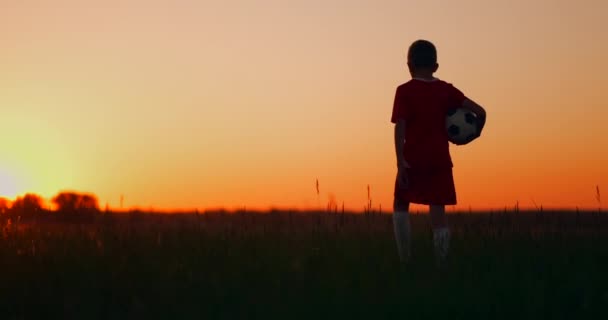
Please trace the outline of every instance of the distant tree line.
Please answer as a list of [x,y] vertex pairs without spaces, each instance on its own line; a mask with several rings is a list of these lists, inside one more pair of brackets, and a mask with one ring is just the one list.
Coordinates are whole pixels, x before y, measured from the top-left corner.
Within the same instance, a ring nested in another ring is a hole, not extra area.
[[45,206],[43,198],[38,195],[29,193],[17,198],[13,202],[5,198],[0,198],[0,214],[6,217],[19,217],[20,219],[41,218],[51,215],[67,220],[72,219],[77,220],[82,218],[91,217],[100,211],[97,197],[93,194],[68,191],[64,191],[59,193],[50,200],[54,206],[54,210]]

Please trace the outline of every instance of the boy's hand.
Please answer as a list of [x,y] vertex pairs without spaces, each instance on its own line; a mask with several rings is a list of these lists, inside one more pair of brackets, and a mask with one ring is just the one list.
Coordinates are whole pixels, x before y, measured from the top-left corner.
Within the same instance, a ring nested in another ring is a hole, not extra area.
[[484,114],[482,115],[477,116],[477,123],[478,129],[477,134],[476,134],[474,139],[480,137],[485,125],[486,121],[486,115]]
[[471,138],[466,140],[464,143],[458,145],[464,145],[468,144],[473,141],[480,137],[484,126],[485,124],[485,115],[483,116],[479,116],[477,119],[478,126],[478,130],[476,134],[471,137]]
[[466,144],[480,136],[482,132],[486,122],[486,113],[485,109],[475,102],[469,99],[467,99],[462,103],[462,107],[472,112],[477,116],[477,120],[478,132],[475,137],[468,141],[463,144]]
[[479,135],[481,134],[477,133],[466,140],[460,143],[454,143],[454,144],[459,146],[466,145],[475,140],[479,137],[481,136]]
[[464,145],[466,145],[480,137],[484,127],[485,123],[485,114],[482,115],[478,116],[477,117],[477,125],[478,129],[476,134],[473,135],[468,139],[461,143],[453,143],[459,146]]
[[397,182],[399,186],[399,187],[404,189],[408,187],[408,182],[409,184],[407,173],[407,169],[411,168],[407,161],[403,160],[399,162],[398,163]]

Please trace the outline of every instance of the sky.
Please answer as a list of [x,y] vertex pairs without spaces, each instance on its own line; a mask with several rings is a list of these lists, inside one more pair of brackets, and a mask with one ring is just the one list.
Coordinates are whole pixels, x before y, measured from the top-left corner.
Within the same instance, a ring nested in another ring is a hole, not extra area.
[[[118,1],[58,0],[52,1],[0,0],[0,196],[12,198],[30,191],[49,198],[63,189],[96,193],[102,206],[119,207],[122,195],[125,207],[166,209],[217,208],[323,208],[330,198],[352,210],[363,210],[369,184],[373,207],[391,210],[396,164],[390,118],[396,86],[409,80],[406,64],[407,47],[416,39],[428,39],[437,45],[439,68],[436,76],[453,84],[487,110],[488,118],[482,137],[467,146],[451,146],[458,203],[453,209],[521,207],[597,208],[596,185],[604,194],[603,207],[608,203],[608,92],[604,78],[608,73],[608,2],[601,0],[426,1],[384,0],[228,0]],[[319,180],[320,194],[316,195],[315,179]]]

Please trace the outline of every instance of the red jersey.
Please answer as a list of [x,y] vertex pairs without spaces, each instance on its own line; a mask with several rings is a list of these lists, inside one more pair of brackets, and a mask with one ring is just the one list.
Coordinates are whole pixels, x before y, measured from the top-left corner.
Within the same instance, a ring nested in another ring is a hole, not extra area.
[[461,106],[466,97],[462,92],[450,84],[441,80],[427,80],[413,79],[397,87],[392,114],[391,122],[395,123],[400,119],[404,119],[406,124],[404,151],[405,159],[413,169],[423,169],[447,167],[453,167],[449,151],[449,144],[445,122],[446,114],[449,109]]

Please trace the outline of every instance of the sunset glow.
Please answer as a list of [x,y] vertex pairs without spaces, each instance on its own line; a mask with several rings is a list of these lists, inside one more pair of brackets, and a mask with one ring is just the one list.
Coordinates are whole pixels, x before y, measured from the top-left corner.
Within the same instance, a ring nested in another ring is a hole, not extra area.
[[9,172],[5,169],[0,167],[0,197],[9,198],[13,198],[25,190],[19,188],[17,179]]
[[4,175],[0,175],[0,194],[1,194],[5,197],[14,198],[18,193],[15,186],[11,179],[8,176]]
[[[55,1],[3,1],[0,13],[0,197],[13,197],[30,191],[48,198],[64,188],[96,193],[101,204],[118,208],[124,195],[124,206],[164,209],[203,208],[256,208],[285,207],[305,209],[325,206],[331,197],[348,209],[361,210],[367,202],[367,185],[371,186],[372,206],[390,210],[396,165],[390,117],[395,88],[409,79],[404,55],[410,42],[424,37],[437,45],[440,68],[436,76],[450,82],[487,109],[488,119],[483,137],[470,145],[451,148],[459,208],[536,207],[597,208],[596,186],[608,193],[608,107],[604,76],[608,73],[608,2],[600,0],[574,1],[374,1],[370,0],[150,1]],[[321,186],[318,196],[315,187],[316,178]]]

